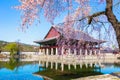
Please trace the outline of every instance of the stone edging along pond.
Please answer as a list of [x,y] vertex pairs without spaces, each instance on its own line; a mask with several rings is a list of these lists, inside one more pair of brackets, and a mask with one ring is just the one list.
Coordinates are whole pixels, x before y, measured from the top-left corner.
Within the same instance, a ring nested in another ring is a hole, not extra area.
[[81,78],[73,79],[71,80],[120,80],[120,72],[116,72],[118,73],[107,74],[94,76],[85,77]]

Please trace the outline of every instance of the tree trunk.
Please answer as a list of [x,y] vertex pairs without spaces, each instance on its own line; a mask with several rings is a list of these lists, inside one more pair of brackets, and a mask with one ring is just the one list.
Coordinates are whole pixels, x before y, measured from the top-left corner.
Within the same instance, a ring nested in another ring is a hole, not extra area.
[[106,0],[106,6],[105,15],[107,16],[108,20],[112,25],[116,33],[116,38],[118,42],[119,49],[120,51],[120,24],[113,12],[112,7],[113,9],[113,0]]
[[107,16],[109,22],[110,22],[114,29],[116,34],[116,39],[118,43],[119,49],[120,51],[120,23],[117,19],[113,12],[113,0],[106,0],[106,7],[105,11],[99,12],[94,14],[90,16],[86,16],[88,17],[88,24],[91,24],[93,17],[95,17],[103,14]]
[[119,49],[120,51],[120,23],[117,27],[116,25],[115,32],[116,32],[116,36],[118,43]]

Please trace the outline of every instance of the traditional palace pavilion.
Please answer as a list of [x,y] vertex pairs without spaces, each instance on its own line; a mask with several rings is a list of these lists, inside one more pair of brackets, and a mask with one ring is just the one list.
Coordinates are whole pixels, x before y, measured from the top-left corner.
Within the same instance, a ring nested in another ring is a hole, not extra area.
[[[67,49],[63,46],[62,45],[58,45],[57,42],[57,41],[61,36],[65,38],[67,36],[63,35],[63,31],[61,30],[64,30],[60,27],[52,26],[45,37],[44,38],[43,40],[35,41],[33,42],[40,44],[39,52],[40,54],[49,55],[57,55],[72,54],[76,54],[76,55],[80,54],[84,54],[88,55],[93,54],[93,52],[97,53],[97,50],[99,50],[98,46],[96,49],[96,45],[97,46],[100,44],[106,42],[101,40],[95,39],[82,31],[79,31],[76,33],[73,34],[77,36],[75,37],[71,37],[71,40],[76,40],[76,42],[82,39],[84,42],[85,43],[89,44],[89,48],[85,48],[86,44],[82,44],[81,46],[83,46],[83,47],[76,48],[75,47],[73,51],[69,46]],[[72,44],[71,45],[71,46],[75,44],[74,43]],[[61,48],[59,47],[61,46]]]

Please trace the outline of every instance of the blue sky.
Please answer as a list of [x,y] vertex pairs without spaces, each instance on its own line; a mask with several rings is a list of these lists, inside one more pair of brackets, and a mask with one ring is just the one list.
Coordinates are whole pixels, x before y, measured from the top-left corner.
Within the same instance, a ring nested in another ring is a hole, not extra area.
[[[0,40],[9,41],[7,42],[12,42],[20,40],[20,42],[28,44],[36,44],[32,41],[39,40],[40,40],[44,38],[44,37],[47,33],[52,25],[48,22],[46,20],[41,14],[40,18],[40,24],[36,25],[34,24],[27,29],[26,32],[19,31],[18,29],[20,26],[21,19],[20,18],[21,14],[19,13],[22,13],[18,10],[17,10],[14,8],[13,7],[18,5],[20,4],[19,0],[1,0],[0,3]],[[60,19],[62,22],[62,17],[60,17],[54,21],[57,23],[60,23]]]
[[40,24],[36,26],[35,24],[34,26],[34,24],[27,29],[26,32],[18,31],[18,27],[20,26],[20,11],[13,8],[11,8],[17,5],[19,5],[19,4],[18,0],[1,0],[0,3],[0,40],[8,41],[9,42],[13,42],[19,40],[21,41],[19,42],[30,44],[34,44],[33,41],[43,39],[43,38],[48,31],[51,25],[49,22],[47,22],[42,16],[42,20]]

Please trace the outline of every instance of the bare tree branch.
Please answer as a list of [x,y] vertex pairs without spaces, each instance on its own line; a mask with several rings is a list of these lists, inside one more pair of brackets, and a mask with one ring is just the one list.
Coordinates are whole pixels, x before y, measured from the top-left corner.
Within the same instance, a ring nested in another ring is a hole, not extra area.
[[93,15],[89,16],[88,17],[88,24],[91,24],[93,17],[96,17],[101,15],[105,15],[105,11],[101,11],[103,12],[94,13]]

